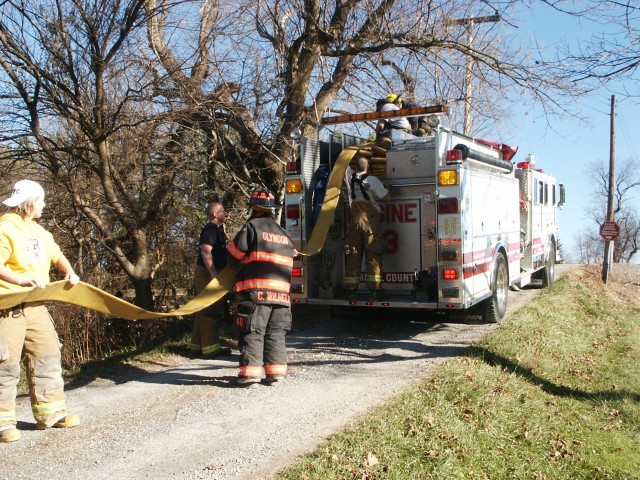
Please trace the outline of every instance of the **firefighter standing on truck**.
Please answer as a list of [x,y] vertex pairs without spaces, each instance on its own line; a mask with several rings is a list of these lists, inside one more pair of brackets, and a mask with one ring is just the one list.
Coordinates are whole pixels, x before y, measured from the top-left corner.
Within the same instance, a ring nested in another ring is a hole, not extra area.
[[292,322],[290,302],[290,290],[293,260],[297,253],[290,238],[273,217],[277,208],[273,194],[267,190],[255,190],[251,195],[249,201],[251,216],[228,246],[229,264],[242,262],[242,267],[237,276],[235,287],[240,296],[236,323],[239,328],[240,367],[237,381],[240,386],[255,386],[261,382],[269,386],[283,379],[287,371],[287,355],[285,341],[286,334],[291,328]]
[[380,208],[376,200],[389,201],[392,197],[379,179],[367,173],[369,163],[366,157],[361,154],[355,157],[355,171],[347,167],[346,175],[347,189],[349,196],[351,217],[345,240],[346,246],[346,260],[344,281],[348,300],[355,300],[355,294],[360,282],[360,275],[363,253],[365,257],[366,269],[366,283],[371,292],[371,299],[375,301],[380,300],[382,294],[381,257],[385,247],[384,240],[380,234]]
[[[44,302],[28,302],[0,311],[0,442],[12,442],[20,439],[20,433],[17,429],[15,402],[20,374],[20,361],[24,364],[28,381],[32,412],[39,430],[51,427],[64,428],[76,426],[80,421],[78,415],[67,413],[62,375],[60,342],[53,323]],[[65,278],[72,286],[80,282],[70,263],[61,251],[51,234],[34,220],[40,218],[45,205],[43,188],[36,181],[22,180],[15,184],[10,197],[1,202],[11,208],[9,212],[0,217],[0,291],[8,292],[27,287],[44,288],[49,281],[50,264],[54,264],[65,274]]]
[[[383,119],[379,119],[376,125],[376,143],[381,147],[387,150],[392,146],[392,130],[398,130],[408,134],[412,134],[412,125],[406,117],[398,117],[387,120]],[[378,110],[381,112],[392,111],[396,111],[403,108],[403,100],[398,94],[392,93],[386,97],[386,103]]]

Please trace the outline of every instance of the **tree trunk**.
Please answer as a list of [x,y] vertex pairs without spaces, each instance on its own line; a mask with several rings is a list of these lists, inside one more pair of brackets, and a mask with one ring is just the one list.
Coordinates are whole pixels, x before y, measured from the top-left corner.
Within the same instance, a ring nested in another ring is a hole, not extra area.
[[154,305],[152,289],[152,283],[151,278],[148,277],[144,278],[134,278],[133,282],[135,290],[135,299],[134,301],[137,306],[146,310],[153,311],[154,309]]

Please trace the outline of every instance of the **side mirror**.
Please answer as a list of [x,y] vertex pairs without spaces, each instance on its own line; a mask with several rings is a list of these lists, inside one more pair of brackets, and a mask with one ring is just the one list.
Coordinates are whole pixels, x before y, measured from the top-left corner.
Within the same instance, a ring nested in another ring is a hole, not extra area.
[[559,208],[563,208],[566,202],[566,194],[565,185],[563,184],[559,184],[560,192],[560,197],[558,205]]

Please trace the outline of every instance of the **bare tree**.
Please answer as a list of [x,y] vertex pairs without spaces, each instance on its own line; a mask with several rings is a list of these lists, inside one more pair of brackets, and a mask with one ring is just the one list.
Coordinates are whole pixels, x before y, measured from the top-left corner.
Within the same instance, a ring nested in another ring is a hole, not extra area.
[[92,267],[114,272],[123,270],[135,285],[137,305],[152,309],[151,280],[164,259],[166,238],[175,226],[173,216],[168,214],[186,201],[185,191],[178,188],[185,169],[182,164],[183,152],[170,140],[177,130],[163,111],[160,115],[151,104],[153,71],[143,57],[134,55],[144,44],[144,3],[139,0],[124,2],[4,2],[0,14],[0,65],[4,73],[2,88],[3,112],[3,142],[12,146],[5,158],[26,158],[44,168],[62,206],[71,204],[77,213],[61,215],[57,225],[65,225],[76,241],[78,260],[87,250],[92,260]]
[[[620,233],[614,244],[614,250],[613,255],[615,263],[629,263],[637,253],[640,240],[640,225],[637,207],[637,197],[640,193],[640,173],[632,160],[628,160],[619,164],[616,169],[616,179],[614,187],[614,218],[620,229]],[[589,217],[593,222],[595,227],[595,232],[590,236],[590,240],[603,250],[603,241],[596,231],[606,218],[609,179],[608,166],[603,163],[594,163],[588,169],[589,175],[593,179],[595,196],[588,213]]]
[[578,233],[575,240],[574,252],[577,258],[577,262],[581,264],[601,264],[603,259],[604,249],[602,238],[596,233],[585,231]]
[[606,1],[594,0],[576,0],[565,2],[545,0],[549,7],[580,19],[580,21],[589,22],[598,32],[576,45],[566,44],[557,50],[555,60],[544,62],[565,80],[582,84],[585,89],[595,89],[614,80],[625,80],[624,87],[620,93],[629,96],[638,97],[638,88],[628,88],[632,84],[637,84],[638,80],[636,73],[640,67],[640,6],[633,2],[610,0]]
[[[500,29],[488,28],[470,46],[465,28],[456,27],[451,20],[495,12],[495,8],[486,2],[384,0],[377,2],[339,2],[287,0],[236,1],[223,3],[205,0],[193,4],[199,6],[198,32],[186,46],[177,15],[184,16],[184,9],[174,7],[170,1],[147,0],[149,39],[164,71],[157,86],[193,113],[193,122],[205,131],[215,149],[216,164],[231,172],[239,188],[257,179],[276,191],[282,184],[283,164],[294,155],[296,146],[288,136],[297,127],[308,135],[315,135],[320,118],[327,112],[362,109],[362,105],[375,105],[375,99],[404,82],[409,92],[409,78],[399,73],[404,70],[420,81],[418,87],[410,86],[415,96],[439,102],[460,98],[461,90],[452,89],[451,94],[427,95],[436,69],[452,86],[456,84],[470,58],[477,67],[478,84],[492,85],[503,99],[508,85],[514,88],[519,99],[524,94],[550,108],[564,108],[557,95],[565,86],[537,67],[535,60],[525,51],[513,48],[513,42],[503,34],[511,25],[506,21]],[[504,118],[504,110],[485,108],[479,103],[475,110],[489,117]],[[517,1],[496,3],[506,11]],[[571,93],[579,93],[572,84]]]

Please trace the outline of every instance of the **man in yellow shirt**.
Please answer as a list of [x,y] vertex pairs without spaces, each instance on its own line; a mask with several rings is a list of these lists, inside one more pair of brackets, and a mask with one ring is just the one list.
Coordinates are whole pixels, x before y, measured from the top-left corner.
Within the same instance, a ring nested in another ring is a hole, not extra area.
[[[15,401],[20,372],[20,360],[24,363],[29,383],[32,410],[38,429],[72,427],[79,424],[79,416],[67,412],[62,374],[60,343],[51,318],[44,302],[32,302],[18,305],[0,312],[0,442],[11,442],[20,439],[20,433],[16,427]],[[44,191],[38,183],[30,180],[21,180],[15,184],[10,197],[1,202],[11,208],[9,212],[0,217],[0,292],[27,287],[43,288],[49,281],[49,266],[54,263],[63,273],[72,286],[80,282],[70,263],[54,240],[52,235],[34,220],[40,218],[44,207]]]

